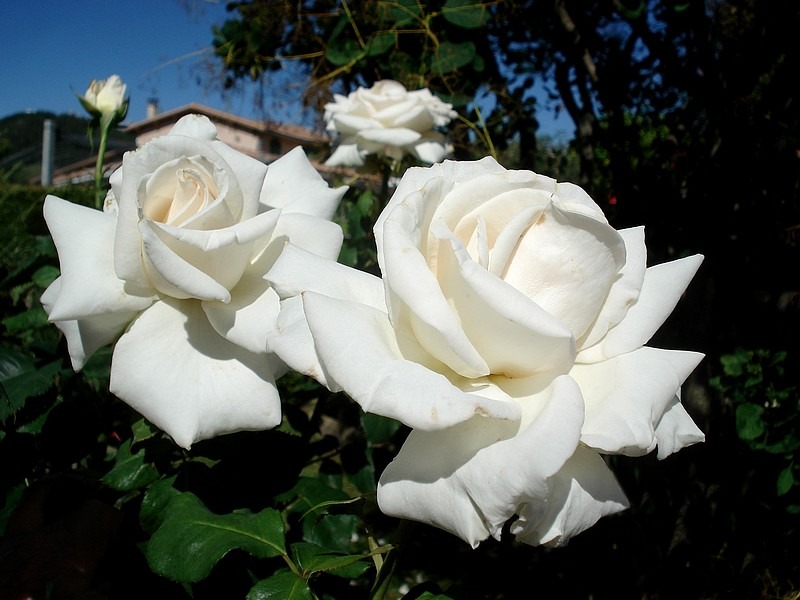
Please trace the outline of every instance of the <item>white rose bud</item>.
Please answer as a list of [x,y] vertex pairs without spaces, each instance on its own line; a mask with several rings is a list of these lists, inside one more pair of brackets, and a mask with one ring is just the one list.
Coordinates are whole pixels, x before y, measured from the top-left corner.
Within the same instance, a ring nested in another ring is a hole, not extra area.
[[86,110],[92,115],[101,119],[107,123],[116,123],[123,120],[127,112],[128,102],[125,98],[126,86],[117,75],[111,75],[107,80],[93,80],[84,95],[78,98]]

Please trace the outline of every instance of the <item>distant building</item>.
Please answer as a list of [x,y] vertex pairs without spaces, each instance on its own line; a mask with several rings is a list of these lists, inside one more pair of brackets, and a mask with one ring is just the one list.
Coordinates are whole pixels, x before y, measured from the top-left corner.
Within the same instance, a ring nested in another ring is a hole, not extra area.
[[[161,113],[156,100],[152,99],[148,101],[146,118],[127,125],[123,131],[134,136],[134,142],[129,149],[133,150],[153,138],[167,134],[174,124],[182,117],[189,114],[199,114],[207,116],[217,127],[218,138],[234,149],[269,164],[297,146],[302,146],[313,164],[325,177],[333,171],[314,160],[314,156],[327,153],[329,139],[301,126],[280,124],[244,118],[199,104],[193,103]],[[91,158],[56,169],[53,173],[53,185],[72,183],[90,182],[94,180],[95,158]],[[104,164],[106,177],[122,164],[122,151],[114,150],[106,153]]]

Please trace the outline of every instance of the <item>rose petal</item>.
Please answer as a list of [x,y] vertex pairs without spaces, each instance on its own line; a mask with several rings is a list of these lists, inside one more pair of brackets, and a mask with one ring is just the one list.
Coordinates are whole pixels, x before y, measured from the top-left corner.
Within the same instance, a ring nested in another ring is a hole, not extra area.
[[383,128],[381,129],[368,129],[358,132],[356,138],[359,145],[369,151],[376,152],[382,151],[384,146],[392,146],[400,148],[407,146],[416,142],[421,138],[421,134],[413,130],[402,128]]
[[377,277],[366,272],[351,268],[329,259],[323,258],[288,242],[266,276],[282,298],[295,296],[307,291],[315,292],[336,298],[361,303],[386,312],[383,282]]
[[469,341],[458,318],[446,300],[425,258],[418,250],[420,225],[425,221],[425,197],[420,193],[411,195],[402,203],[394,206],[389,217],[383,223],[379,247],[383,249],[381,268],[389,295],[388,299],[392,320],[397,329],[412,334],[430,354],[460,374],[469,377],[479,377],[490,373],[489,367]]
[[331,221],[341,199],[347,190],[347,186],[331,188],[309,161],[302,148],[298,146],[269,165],[261,196],[262,211],[270,207],[281,208],[281,214],[300,213]]
[[439,257],[440,282],[443,293],[450,301],[458,315],[465,333],[487,364],[493,374],[503,374],[511,378],[525,377],[539,373],[566,374],[572,365],[575,354],[574,341],[570,330],[560,321],[542,309],[521,293],[473,261],[461,243],[450,233],[445,231],[442,247]]
[[649,340],[671,313],[702,262],[703,255],[696,255],[647,268],[638,301],[627,312],[624,319],[609,331],[605,338],[600,342],[579,352],[576,361],[588,363],[601,361],[639,348]]
[[503,275],[504,280],[530,298],[545,310],[565,323],[577,338],[584,334],[601,310],[612,284],[625,263],[625,247],[621,236],[610,226],[581,214],[563,212],[552,204],[546,207],[538,219],[521,237]]
[[638,300],[646,270],[646,249],[644,239],[644,227],[637,227],[619,231],[625,244],[626,252],[626,261],[617,278],[612,285],[604,304],[597,318],[578,343],[579,348],[589,347],[604,337],[610,328],[618,324],[625,317],[630,307]]
[[357,115],[340,112],[333,116],[332,122],[335,124],[335,130],[342,134],[356,134],[367,129],[379,129],[383,127],[381,123],[375,119]]
[[563,546],[572,537],[591,527],[601,518],[628,508],[629,503],[623,491],[601,457],[591,450],[578,446],[575,453],[549,481],[550,493],[547,503],[531,503],[523,505],[519,512],[519,518],[510,528],[518,541],[534,545],[545,544],[555,546]]
[[198,302],[166,299],[156,303],[141,315],[116,344],[112,362],[110,387],[111,391],[172,437],[178,445],[188,449],[193,442],[236,431],[269,429],[281,421],[280,403],[269,362],[220,337],[210,326]]
[[[113,342],[125,329],[130,322],[140,313],[136,312],[117,312],[89,317],[78,320],[66,320],[52,321],[65,336],[72,365],[75,371],[81,370],[86,363],[98,349]],[[45,291],[40,299],[46,313],[51,314],[55,303],[61,291],[62,278],[58,277]]]
[[286,237],[295,245],[321,257],[336,261],[340,253],[343,240],[343,232],[339,225],[331,221],[322,219],[315,216],[298,213],[283,213],[277,223],[274,233],[274,237]]
[[[515,404],[463,393],[452,385],[445,377],[420,364],[422,354],[410,340],[398,339],[385,313],[365,305],[344,301],[309,292],[303,295],[305,312],[320,360],[335,381],[366,411],[397,419],[410,426],[428,430],[444,428],[478,415],[513,420],[520,417],[519,407]],[[410,352],[414,352],[413,361],[404,358]]]
[[176,298],[195,298],[206,300],[230,301],[230,290],[236,285],[247,267],[254,251],[255,241],[270,236],[278,220],[279,211],[275,210],[260,215],[229,228],[212,231],[200,231],[173,227],[147,220],[142,221],[139,226],[144,247],[145,266],[153,285],[163,293]]
[[697,426],[687,412],[681,402],[679,394],[677,394],[667,408],[656,426],[655,436],[658,444],[657,458],[661,460],[687,446],[705,441],[705,435]]
[[347,166],[355,167],[364,165],[367,152],[359,149],[357,143],[339,143],[336,147],[330,157],[325,161],[325,165],[330,167]]
[[54,299],[47,314],[52,321],[66,321],[114,313],[135,314],[153,303],[154,290],[127,285],[115,275],[113,255],[115,220],[112,215],[68,202],[52,195],[47,195],[44,205],[44,216],[58,251],[61,275],[57,296],[49,296]]
[[190,114],[183,117],[176,122],[171,129],[169,134],[178,135],[194,138],[211,142],[217,139],[217,131],[216,126],[212,123],[208,117],[198,114]]
[[551,496],[549,479],[559,471],[576,450],[583,417],[583,407],[580,391],[568,377],[560,377],[537,398],[530,400],[547,404],[536,420],[522,431],[517,431],[517,424],[475,418],[442,431],[432,432],[412,431],[399,453],[381,476],[378,488],[378,500],[382,513],[429,523],[458,535],[474,547],[489,535],[499,538],[503,524],[524,506],[533,504],[547,506]]
[[697,353],[645,347],[600,363],[574,366],[570,374],[578,383],[586,401],[586,419],[580,440],[587,445],[607,453],[617,453],[632,456],[639,456],[651,452],[657,444],[655,429],[682,384],[704,356]]

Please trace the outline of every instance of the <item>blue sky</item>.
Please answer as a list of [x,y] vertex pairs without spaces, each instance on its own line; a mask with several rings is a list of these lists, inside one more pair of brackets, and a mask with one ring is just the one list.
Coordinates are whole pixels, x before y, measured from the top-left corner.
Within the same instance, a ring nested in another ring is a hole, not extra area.
[[[222,23],[226,19],[225,0],[3,0],[0,12],[0,117],[29,110],[83,113],[75,95],[84,93],[92,79],[103,79],[116,72],[127,85],[131,101],[126,123],[145,118],[147,99],[155,97],[165,111],[194,101],[254,119],[262,116],[254,100],[254,85],[246,86],[244,93],[223,95],[209,83],[211,79],[204,73],[203,58],[210,57],[213,25]],[[266,119],[298,124],[299,106],[291,89],[280,84],[271,98]],[[543,133],[563,132],[568,137],[573,128],[564,116],[556,122],[543,113],[540,118]]]

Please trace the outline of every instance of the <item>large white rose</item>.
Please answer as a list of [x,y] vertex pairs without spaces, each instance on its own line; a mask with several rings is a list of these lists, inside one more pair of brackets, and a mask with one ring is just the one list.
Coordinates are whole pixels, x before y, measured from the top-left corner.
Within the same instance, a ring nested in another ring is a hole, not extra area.
[[61,275],[44,293],[41,300],[50,318],[65,334],[74,368],[79,370],[98,348],[116,341],[111,368],[110,390],[171,436],[181,446],[228,432],[269,428],[281,422],[280,402],[273,379],[286,367],[271,354],[267,339],[275,330],[280,301],[263,276],[288,240],[319,256],[336,259],[342,242],[341,228],[329,220],[346,188],[330,189],[298,148],[268,166],[236,151],[216,138],[216,129],[206,117],[193,115],[182,118],[167,135],[154,139],[124,157],[122,167],[111,176],[111,189],[102,212],[47,196],[43,212],[59,253]]
[[644,346],[672,310],[703,259],[695,256],[647,268],[643,228],[615,231],[599,208],[581,188],[527,171],[508,171],[489,158],[476,162],[451,162],[408,170],[375,227],[382,280],[320,259],[312,260],[303,250],[289,247],[268,275],[288,306],[292,295],[302,292],[284,347],[312,334],[317,354],[277,347],[294,366],[347,393],[367,411],[399,419],[414,429],[395,459],[380,477],[377,499],[383,512],[436,525],[475,545],[489,536],[499,537],[505,522],[518,515],[510,530],[528,544],[562,544],[606,515],[627,507],[626,497],[600,455],[605,454],[644,455],[657,447],[659,458],[705,438],[679,402],[679,388],[703,355]]
[[440,161],[452,150],[443,134],[434,129],[446,125],[457,116],[451,105],[443,102],[427,89],[409,91],[399,82],[391,80],[377,81],[371,88],[360,88],[346,96],[335,95],[334,102],[326,104],[324,117],[329,131],[336,135],[336,149],[326,162],[327,166],[362,166],[368,155],[386,156],[396,161],[409,154],[426,163],[435,163]]

